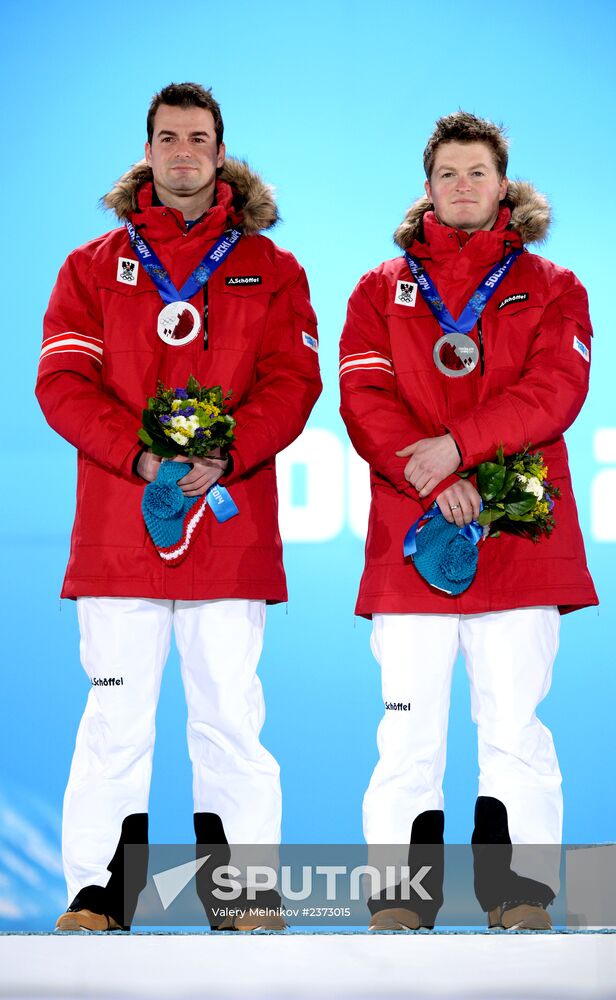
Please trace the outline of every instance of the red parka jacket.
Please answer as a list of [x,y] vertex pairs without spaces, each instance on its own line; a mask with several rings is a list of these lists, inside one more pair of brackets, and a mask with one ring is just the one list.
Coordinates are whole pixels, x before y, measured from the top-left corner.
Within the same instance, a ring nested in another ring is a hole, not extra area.
[[[36,393],[49,424],[78,449],[77,508],[62,596],[131,596],[188,600],[226,598],[285,600],[287,595],[278,525],[275,456],[299,435],[320,392],[315,319],[304,272],[292,255],[258,233],[278,220],[271,189],[239,161],[227,160],[217,183],[216,202],[199,223],[188,230],[180,211],[153,205],[151,169],[141,162],[125,175],[105,200],[122,221],[128,217],[157,252],[178,289],[219,236],[233,224],[244,230],[241,240],[208,282],[208,349],[201,335],[187,345],[168,346],[157,335],[157,317],[165,304],[140,264],[135,284],[127,283],[120,259],[136,261],[124,225],[74,251],[63,265],[48,306]],[[203,384],[232,391],[231,411],[236,420],[232,473],[223,479],[241,513],[222,525],[208,512],[190,553],[180,566],[164,565],[147,533],[140,508],[145,482],[132,471],[140,446],[137,434],[147,397],[154,393],[158,380],[171,387],[184,386],[191,373]],[[203,316],[205,294],[201,291],[190,301]]]
[[[484,362],[464,377],[450,378],[435,367],[432,349],[443,332],[418,291],[403,256],[384,263],[362,277],[350,299],[340,350],[341,413],[357,452],[370,464],[372,497],[364,569],[355,613],[477,613],[529,606],[558,605],[563,612],[598,603],[586,561],[572,488],[563,433],[579,412],[588,390],[591,327],[585,290],[571,272],[527,250],[518,258],[481,315]],[[457,597],[445,595],[430,587],[403,556],[403,540],[410,525],[456,477],[451,475],[423,500],[402,475],[407,459],[396,457],[395,452],[417,440],[450,431],[462,455],[461,471],[495,458],[499,444],[510,455],[530,444],[543,451],[549,478],[563,493],[554,510],[557,527],[539,542],[508,535],[487,539],[480,549],[477,574],[469,589]],[[548,202],[526,182],[513,182],[493,230],[468,235],[438,223],[426,197],[419,200],[409,210],[395,237],[399,245],[421,259],[451,314],[457,318],[487,272],[512,248],[544,239],[550,217]],[[479,347],[477,327],[470,334]]]

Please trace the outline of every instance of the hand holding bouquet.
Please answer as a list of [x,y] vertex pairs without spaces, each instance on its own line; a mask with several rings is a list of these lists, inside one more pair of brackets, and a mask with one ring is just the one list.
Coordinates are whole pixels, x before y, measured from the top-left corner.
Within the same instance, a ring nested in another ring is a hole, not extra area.
[[552,513],[555,500],[560,498],[560,491],[547,480],[548,471],[541,452],[531,452],[529,444],[524,450],[506,458],[501,445],[497,452],[497,462],[482,462],[477,469],[477,489],[482,499],[483,507],[478,519],[479,526],[489,526],[491,537],[497,537],[502,532],[521,535],[538,541],[542,535],[549,536],[555,526],[555,521]]
[[461,528],[447,522],[436,504],[412,525],[404,541],[404,556],[411,556],[418,571],[430,585],[451,595],[460,594],[469,587],[475,575],[478,556],[477,545],[490,535],[496,539],[502,531],[529,538],[536,542],[544,535],[549,536],[555,526],[553,514],[554,501],[560,498],[560,490],[547,480],[548,471],[541,452],[531,452],[529,444],[523,451],[505,458],[502,446],[498,449],[495,462],[482,462],[477,469],[462,473],[464,479],[476,472],[477,489],[481,497],[482,507],[478,519]]
[[[234,439],[235,419],[224,411],[231,394],[224,395],[220,386],[205,388],[191,375],[185,388],[166,388],[159,380],[155,396],[149,398],[143,413],[143,426],[138,432],[139,439],[157,455],[165,459],[173,459],[179,456],[206,457],[216,450],[226,450]],[[142,503],[142,510],[146,526],[159,555],[170,566],[177,566],[186,557],[208,505],[221,524],[239,512],[226,488],[215,484],[202,496],[185,496],[177,482],[187,474],[192,465],[176,461],[162,461],[156,480],[145,488]]]

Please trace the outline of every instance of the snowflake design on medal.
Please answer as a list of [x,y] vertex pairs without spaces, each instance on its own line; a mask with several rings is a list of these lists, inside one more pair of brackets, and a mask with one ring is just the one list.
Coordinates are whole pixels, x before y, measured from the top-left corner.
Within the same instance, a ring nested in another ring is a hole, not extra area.
[[444,302],[439,296],[429,297],[429,302],[436,311],[441,312],[444,308]]

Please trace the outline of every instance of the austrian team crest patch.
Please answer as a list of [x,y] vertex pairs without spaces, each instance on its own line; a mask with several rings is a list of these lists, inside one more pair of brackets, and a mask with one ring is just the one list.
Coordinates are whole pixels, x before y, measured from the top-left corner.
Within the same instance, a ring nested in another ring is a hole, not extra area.
[[414,307],[416,302],[417,290],[418,287],[416,283],[412,282],[397,280],[396,292],[394,302],[398,304],[410,307]]
[[123,284],[136,285],[137,281],[139,266],[139,262],[135,260],[124,258],[119,258],[118,261],[117,276],[117,280]]

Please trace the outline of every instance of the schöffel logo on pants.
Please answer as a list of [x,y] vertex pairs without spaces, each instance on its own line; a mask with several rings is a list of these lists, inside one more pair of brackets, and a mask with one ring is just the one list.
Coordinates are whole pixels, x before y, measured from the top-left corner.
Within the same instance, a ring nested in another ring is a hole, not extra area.
[[92,686],[123,686],[123,677],[117,678],[112,677],[108,678],[92,678]]
[[411,707],[411,703],[409,702],[402,703],[402,702],[395,703],[387,701],[385,701],[385,709],[389,711],[410,711]]

